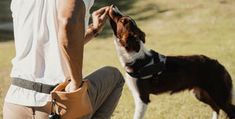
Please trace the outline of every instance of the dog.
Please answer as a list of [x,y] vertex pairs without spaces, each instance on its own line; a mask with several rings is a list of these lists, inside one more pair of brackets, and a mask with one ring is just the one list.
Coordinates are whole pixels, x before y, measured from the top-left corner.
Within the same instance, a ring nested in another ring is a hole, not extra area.
[[213,110],[212,119],[217,119],[220,109],[224,111],[230,119],[235,118],[235,111],[233,89],[231,77],[226,69],[218,61],[203,55],[179,56],[165,56],[155,51],[151,50],[147,50],[144,45],[145,41],[145,33],[138,27],[136,23],[131,17],[124,15],[118,10],[119,9],[112,4],[108,13],[110,23],[115,36],[114,41],[116,48],[117,53],[120,59],[121,65],[125,68],[126,74],[125,80],[134,98],[135,104],[135,108],[134,119],[144,119],[144,114],[147,108],[147,104],[150,102],[149,95],[152,94],[156,95],[168,92],[172,94],[185,90],[192,90],[193,93],[198,100],[210,106]]

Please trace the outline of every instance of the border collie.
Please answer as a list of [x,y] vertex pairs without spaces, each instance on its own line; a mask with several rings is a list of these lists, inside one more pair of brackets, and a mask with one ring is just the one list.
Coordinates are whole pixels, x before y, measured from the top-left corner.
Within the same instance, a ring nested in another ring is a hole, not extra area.
[[224,111],[230,119],[235,118],[235,108],[233,100],[232,87],[232,81],[230,76],[228,72],[218,61],[203,55],[179,56],[165,56],[158,53],[152,50],[147,50],[144,45],[145,41],[145,33],[139,29],[136,23],[133,19],[128,16],[122,14],[118,9],[118,8],[112,5],[109,11],[109,17],[110,23],[114,33],[116,49],[122,65],[125,69],[126,73],[126,81],[129,88],[134,98],[135,104],[135,108],[134,119],[144,119],[144,114],[147,108],[147,104],[150,102],[149,95],[152,94],[156,95],[168,92],[172,94],[185,90],[192,90],[198,100],[207,104],[213,109],[212,119],[217,119],[220,109]]

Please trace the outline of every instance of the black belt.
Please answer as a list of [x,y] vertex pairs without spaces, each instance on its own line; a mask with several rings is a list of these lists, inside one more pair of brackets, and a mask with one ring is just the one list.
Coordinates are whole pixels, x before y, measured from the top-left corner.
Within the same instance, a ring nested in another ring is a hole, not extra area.
[[12,78],[12,83],[13,85],[21,87],[27,89],[42,93],[50,94],[50,92],[58,85],[52,85],[44,84],[40,83],[27,80],[19,78]]

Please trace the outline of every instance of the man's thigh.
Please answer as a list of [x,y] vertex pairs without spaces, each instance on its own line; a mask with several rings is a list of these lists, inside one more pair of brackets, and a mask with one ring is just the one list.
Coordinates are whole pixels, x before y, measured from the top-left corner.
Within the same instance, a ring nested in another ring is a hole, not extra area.
[[91,102],[93,107],[94,112],[101,106],[106,99],[112,92],[116,87],[120,87],[119,86],[116,85],[120,85],[121,88],[123,86],[124,82],[124,80],[122,74],[121,75],[120,71],[113,67],[106,66],[106,67],[101,68],[95,71],[86,77],[84,78],[88,80],[89,80],[89,86],[88,93],[90,97]]
[[25,106],[18,105],[10,103],[5,102],[4,104],[3,111],[3,119],[32,119],[33,115],[33,113],[32,109]]
[[51,106],[48,102],[45,106],[39,107],[29,107],[21,105],[14,104],[5,102],[4,104],[3,111],[3,119],[48,119],[49,114],[50,110],[50,106]]

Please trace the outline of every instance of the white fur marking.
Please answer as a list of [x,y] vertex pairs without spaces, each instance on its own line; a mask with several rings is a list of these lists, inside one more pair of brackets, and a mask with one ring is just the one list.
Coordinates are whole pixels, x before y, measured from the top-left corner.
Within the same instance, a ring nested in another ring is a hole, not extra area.
[[214,110],[212,114],[212,119],[218,119],[218,115]]
[[[143,103],[141,99],[137,88],[137,86],[136,81],[138,80],[132,77],[128,74],[126,74],[126,78],[125,79],[126,83],[134,98],[135,106],[135,108],[134,119],[143,119],[144,117],[145,112],[147,108],[147,104]],[[139,52],[131,52],[131,53],[126,51],[124,47],[123,48],[119,42],[119,39],[115,37],[114,43],[115,43],[116,48],[118,56],[122,66],[128,71],[128,68],[125,67],[126,63],[132,62],[139,58],[141,58],[145,56],[145,54],[150,54],[144,47],[143,43],[141,41],[140,47],[141,45]]]
[[135,106],[134,118],[132,119],[143,119],[147,108],[147,104],[143,103],[141,99],[140,100],[140,96],[137,88],[136,81],[138,81],[134,78],[133,78],[127,74],[126,73],[126,77],[125,80],[128,86],[128,87],[132,94],[134,98]]
[[137,100],[137,102],[135,101],[136,108],[135,106],[135,108],[134,119],[143,119],[144,117],[144,115],[147,109],[147,104],[144,103],[140,100],[142,99],[135,98],[133,99]]

